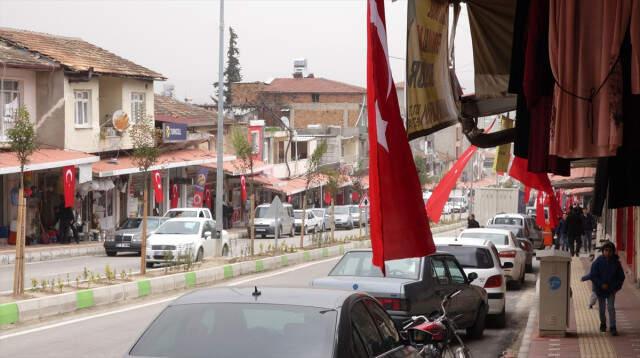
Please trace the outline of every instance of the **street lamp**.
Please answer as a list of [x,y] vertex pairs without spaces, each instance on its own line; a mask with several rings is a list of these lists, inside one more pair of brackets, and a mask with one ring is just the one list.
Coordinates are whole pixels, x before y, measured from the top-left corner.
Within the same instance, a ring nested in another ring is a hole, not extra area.
[[216,230],[218,234],[221,238],[223,227],[223,172],[223,139],[224,101],[224,80],[223,76],[224,46],[224,0],[220,0],[219,40],[218,92],[218,108],[216,148],[217,154],[216,189]]

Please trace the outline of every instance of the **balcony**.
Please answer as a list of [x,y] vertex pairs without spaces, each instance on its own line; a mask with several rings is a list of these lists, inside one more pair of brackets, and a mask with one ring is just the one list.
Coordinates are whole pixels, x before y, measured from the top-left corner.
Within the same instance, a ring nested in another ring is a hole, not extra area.
[[288,163],[290,171],[290,176],[287,167],[287,163],[282,163],[274,164],[272,167],[272,175],[279,179],[283,179],[289,177],[295,177],[299,176],[304,175],[307,169],[308,165],[308,159],[303,159],[299,160],[295,160]]

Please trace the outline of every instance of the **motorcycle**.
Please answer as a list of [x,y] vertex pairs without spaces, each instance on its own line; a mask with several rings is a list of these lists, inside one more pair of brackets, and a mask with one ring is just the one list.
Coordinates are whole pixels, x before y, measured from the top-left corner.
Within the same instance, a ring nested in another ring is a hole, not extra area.
[[[448,302],[463,291],[459,290],[444,297],[441,303],[441,314],[430,319],[424,316],[412,316],[403,327],[403,331],[412,345],[420,350],[420,356],[427,358],[472,358],[471,353],[457,333],[455,322],[461,315],[451,318],[448,317],[446,307]],[[457,347],[453,347],[457,342]]]

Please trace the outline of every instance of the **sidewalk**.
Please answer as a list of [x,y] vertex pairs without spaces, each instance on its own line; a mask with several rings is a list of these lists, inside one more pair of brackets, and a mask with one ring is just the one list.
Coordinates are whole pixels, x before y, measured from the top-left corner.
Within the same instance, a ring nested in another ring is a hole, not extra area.
[[534,311],[529,317],[534,319],[528,324],[532,329],[526,333],[518,357],[529,357],[533,358],[546,357],[591,357],[595,358],[632,357],[640,357],[640,290],[628,279],[629,275],[625,266],[626,281],[623,288],[616,296],[617,327],[619,336],[613,337],[599,331],[599,317],[597,303],[592,310],[587,307],[591,293],[591,281],[581,282],[580,278],[589,270],[591,263],[587,257],[573,258],[571,269],[571,285],[573,294],[570,309],[570,324],[565,338],[538,337],[538,308],[537,297]]
[[[104,254],[103,242],[97,241],[82,241],[78,244],[73,243],[67,244],[43,244],[29,245],[25,247],[25,262],[31,262],[47,261],[60,258],[93,255],[100,254]],[[15,245],[0,245],[0,264],[11,264],[15,262]],[[237,239],[244,238],[248,235],[246,228],[235,228],[227,230],[231,239]]]

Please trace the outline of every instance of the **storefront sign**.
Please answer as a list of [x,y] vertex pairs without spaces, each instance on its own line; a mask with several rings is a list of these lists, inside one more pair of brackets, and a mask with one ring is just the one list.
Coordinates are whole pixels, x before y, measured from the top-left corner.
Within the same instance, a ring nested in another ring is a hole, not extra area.
[[175,184],[182,185],[192,185],[193,183],[193,179],[191,178],[179,177],[175,177],[170,180]]
[[441,129],[457,123],[457,113],[451,83],[448,61],[448,45],[449,1],[443,0],[408,0],[407,70],[407,81],[406,85],[407,95],[407,133],[410,140],[430,134]]
[[171,142],[175,142],[186,141],[187,137],[187,124],[163,123],[163,142],[167,143]]

